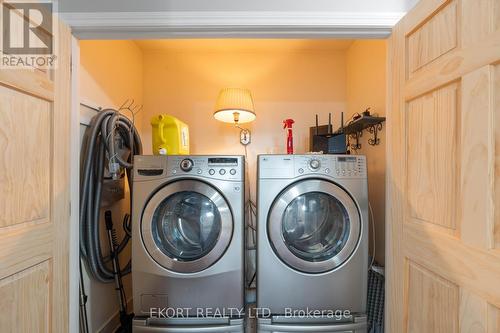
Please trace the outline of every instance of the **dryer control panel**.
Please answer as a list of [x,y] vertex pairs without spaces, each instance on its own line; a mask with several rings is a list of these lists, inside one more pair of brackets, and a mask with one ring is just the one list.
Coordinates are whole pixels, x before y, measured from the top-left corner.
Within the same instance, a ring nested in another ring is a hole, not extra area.
[[357,177],[362,178],[366,177],[366,160],[365,156],[357,156],[347,155],[345,156],[338,156],[335,162],[335,173],[337,177]]
[[304,175],[319,174],[329,176],[335,178],[367,178],[366,165],[366,157],[361,155],[259,155],[259,178],[293,178]]

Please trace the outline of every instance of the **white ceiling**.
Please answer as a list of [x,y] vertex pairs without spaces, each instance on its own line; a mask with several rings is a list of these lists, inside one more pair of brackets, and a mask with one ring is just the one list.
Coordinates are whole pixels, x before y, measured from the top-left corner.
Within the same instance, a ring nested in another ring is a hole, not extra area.
[[245,52],[265,52],[269,51],[274,52],[291,52],[314,51],[340,51],[347,50],[353,41],[348,39],[278,39],[280,40],[272,39],[162,39],[158,40],[139,40],[135,41],[140,48],[145,51],[156,52],[162,52],[166,51],[171,52]]
[[169,11],[281,11],[317,11],[340,12],[405,12],[415,5],[418,0],[244,0],[144,0],[140,1],[134,0],[59,0],[59,10],[62,12],[146,12]]

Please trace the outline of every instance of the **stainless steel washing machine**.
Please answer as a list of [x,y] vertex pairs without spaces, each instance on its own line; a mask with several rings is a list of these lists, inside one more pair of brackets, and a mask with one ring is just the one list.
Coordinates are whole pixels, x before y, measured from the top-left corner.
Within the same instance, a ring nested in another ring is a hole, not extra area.
[[368,264],[368,199],[366,161],[364,156],[346,155],[260,155],[258,159],[258,182],[257,307],[260,312],[257,325],[259,332],[366,332],[366,307]]
[[134,313],[134,332],[243,332],[244,308],[244,158],[240,156],[136,156],[134,160],[133,197],[132,272]]

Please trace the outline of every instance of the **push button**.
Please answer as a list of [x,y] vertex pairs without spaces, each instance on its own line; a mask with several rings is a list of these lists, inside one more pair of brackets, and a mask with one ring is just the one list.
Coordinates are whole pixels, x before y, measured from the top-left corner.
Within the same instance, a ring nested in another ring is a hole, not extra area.
[[209,173],[210,175],[214,175],[215,174],[215,170],[213,169],[209,169]]
[[220,175],[225,175],[226,174],[226,170],[224,169],[220,169],[219,172]]
[[236,174],[236,170],[234,169],[230,169],[230,173],[231,175],[235,175]]

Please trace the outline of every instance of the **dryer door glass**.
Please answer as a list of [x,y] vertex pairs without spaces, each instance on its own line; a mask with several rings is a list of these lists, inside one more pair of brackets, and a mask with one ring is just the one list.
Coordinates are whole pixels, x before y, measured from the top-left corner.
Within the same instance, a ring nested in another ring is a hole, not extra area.
[[165,199],[158,207],[153,215],[152,228],[154,240],[160,250],[165,254],[174,259],[182,261],[191,261],[201,258],[213,249],[219,237],[221,229],[221,216],[215,204],[207,197],[199,193],[187,191],[185,192],[179,192]]
[[350,226],[348,213],[342,203],[334,197],[325,193],[319,192],[308,192],[297,197],[286,207],[282,221],[282,229],[284,240],[290,251],[300,258],[312,262],[327,260],[337,255],[345,245],[349,237],[349,230]]
[[289,186],[278,196],[271,207],[268,217],[268,232],[270,243],[277,256],[287,265],[299,271],[310,273],[321,273],[336,269],[345,263],[355,251],[361,235],[361,224],[360,215],[357,204],[345,190],[332,182],[317,179],[301,180]]

